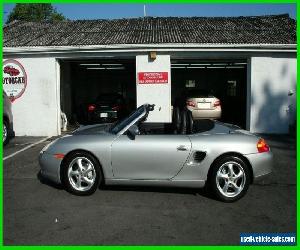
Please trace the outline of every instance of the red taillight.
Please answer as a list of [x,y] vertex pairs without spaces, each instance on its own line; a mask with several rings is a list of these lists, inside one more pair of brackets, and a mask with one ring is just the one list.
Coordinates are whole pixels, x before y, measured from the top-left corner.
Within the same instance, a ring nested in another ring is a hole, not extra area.
[[216,100],[213,105],[214,107],[221,106],[221,104],[220,100]]
[[264,139],[259,139],[258,143],[257,144],[257,149],[259,153],[268,152],[270,151],[270,149],[268,145],[265,141]]
[[192,107],[196,107],[196,104],[192,101],[186,101],[186,105]]
[[94,106],[96,105],[91,104],[93,105],[89,105],[88,108],[88,110],[89,112],[94,111],[96,107]]
[[114,105],[112,108],[113,111],[119,111],[121,108],[121,106],[119,105]]

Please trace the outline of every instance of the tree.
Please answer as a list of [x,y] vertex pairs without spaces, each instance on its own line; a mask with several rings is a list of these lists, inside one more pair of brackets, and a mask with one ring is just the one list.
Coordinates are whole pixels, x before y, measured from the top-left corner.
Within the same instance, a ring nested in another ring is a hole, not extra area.
[[7,23],[11,22],[15,20],[32,21],[60,21],[65,20],[65,18],[62,14],[57,12],[55,8],[50,4],[16,4],[14,8],[11,13],[10,13],[6,23]]

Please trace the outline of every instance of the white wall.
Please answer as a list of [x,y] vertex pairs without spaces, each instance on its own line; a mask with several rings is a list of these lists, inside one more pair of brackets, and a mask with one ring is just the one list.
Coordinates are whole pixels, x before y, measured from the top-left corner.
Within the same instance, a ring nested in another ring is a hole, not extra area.
[[[252,92],[249,100],[250,107],[249,111],[249,127],[251,132],[267,133],[288,133],[289,125],[293,123],[296,118],[295,112],[296,106],[296,95],[297,63],[296,58],[283,58],[272,56],[260,57],[256,56],[249,59],[250,71],[249,90]],[[58,77],[59,71],[55,58],[39,58],[31,57],[22,58],[11,58],[18,60],[23,66],[27,74],[27,87],[23,95],[12,104],[12,108],[14,117],[14,130],[18,136],[24,135],[33,136],[51,136],[60,134],[59,122],[60,112],[59,81]],[[169,76],[169,80],[168,84],[137,84],[137,105],[147,102],[156,104],[156,109],[149,117],[148,121],[155,122],[171,122],[171,88],[170,59],[170,55],[157,55],[156,60],[152,61],[148,59],[148,54],[136,56],[136,74],[139,72],[168,72]],[[290,97],[287,95],[291,89],[295,93]]]
[[[296,104],[296,90],[297,68],[297,63],[296,58],[262,57],[252,57],[250,61],[251,65],[251,92],[250,125],[250,132],[269,133],[289,133],[289,126],[296,118],[295,110]],[[290,90],[294,92],[294,95],[290,96],[288,95]]]
[[[150,60],[147,53],[144,55],[136,55],[136,61],[137,93],[137,107],[145,103],[156,104],[154,112],[150,112],[147,122],[172,122],[171,111],[171,85],[170,62],[170,55],[157,55],[156,60]],[[168,83],[160,84],[138,84],[138,72],[168,72]]]
[[59,97],[57,77],[57,66],[55,58],[13,58],[20,62],[23,66],[27,74],[27,86],[23,95],[12,103],[12,108],[14,124],[14,130],[17,136],[52,136],[60,134],[59,123],[59,115],[58,111]]

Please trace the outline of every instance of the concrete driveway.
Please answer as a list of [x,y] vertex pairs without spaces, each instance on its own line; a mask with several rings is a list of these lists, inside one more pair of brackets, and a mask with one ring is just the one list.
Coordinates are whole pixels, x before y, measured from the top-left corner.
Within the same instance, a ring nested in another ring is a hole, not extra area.
[[[256,185],[252,185],[244,198],[235,203],[228,204],[217,201],[207,195],[204,190],[182,189],[175,188],[107,187],[88,197],[79,197],[69,194],[59,186],[40,182],[37,176],[39,169],[37,158],[40,150],[49,142],[43,142],[4,161],[3,171],[4,177],[4,245],[239,245],[239,235],[243,232],[296,232],[296,157],[295,140],[287,136],[265,136],[275,155],[274,173],[264,182]],[[14,145],[13,141],[10,146],[4,149],[4,155],[8,155],[19,149],[19,145]],[[41,140],[39,138],[15,138],[23,143]]]

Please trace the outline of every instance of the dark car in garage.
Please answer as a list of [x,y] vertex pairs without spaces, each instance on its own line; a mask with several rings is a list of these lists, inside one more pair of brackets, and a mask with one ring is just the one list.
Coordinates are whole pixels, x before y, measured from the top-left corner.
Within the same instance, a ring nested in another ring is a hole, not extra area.
[[88,104],[86,108],[87,114],[87,123],[90,124],[100,123],[113,122],[120,119],[124,118],[128,113],[128,108],[125,101],[124,97],[121,94],[117,93],[102,93],[97,97],[95,101]]

